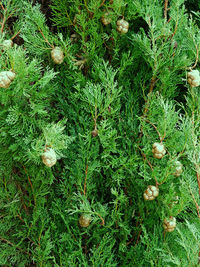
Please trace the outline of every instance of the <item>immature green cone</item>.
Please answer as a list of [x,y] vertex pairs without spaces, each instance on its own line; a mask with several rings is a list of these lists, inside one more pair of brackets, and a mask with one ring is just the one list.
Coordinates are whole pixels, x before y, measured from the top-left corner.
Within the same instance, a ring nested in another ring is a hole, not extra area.
[[49,167],[51,167],[56,164],[57,158],[56,160],[56,155],[55,151],[51,148],[47,148],[43,154],[42,156],[42,160],[45,165]]
[[128,32],[129,27],[129,23],[123,19],[121,19],[117,21],[117,31],[122,34],[124,34]]
[[53,48],[51,52],[51,56],[55,64],[60,64],[62,63],[64,59],[64,55],[62,49],[60,47],[56,47],[54,48]]
[[0,87],[3,88],[7,88],[11,85],[10,84],[14,79],[16,75],[13,71],[4,71],[0,72]]
[[87,214],[82,214],[79,219],[79,223],[81,227],[88,227],[91,221],[91,216]]
[[176,226],[176,218],[171,216],[171,217],[167,219],[168,218],[164,219],[163,226],[165,230],[165,231],[170,232],[174,231],[174,230]]

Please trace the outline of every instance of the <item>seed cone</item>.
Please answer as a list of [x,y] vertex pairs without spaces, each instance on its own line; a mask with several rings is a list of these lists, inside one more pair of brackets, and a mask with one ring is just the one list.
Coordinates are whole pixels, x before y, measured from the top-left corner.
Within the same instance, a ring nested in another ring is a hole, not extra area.
[[191,87],[196,87],[200,85],[200,75],[198,70],[191,70],[188,74],[187,76],[187,80]]
[[174,231],[174,230],[176,226],[176,218],[174,217],[169,217],[171,218],[166,219],[168,218],[164,219],[163,226],[165,230],[165,231],[170,232]]
[[81,227],[88,227],[91,221],[91,216],[90,215],[82,214],[79,219],[79,223]]
[[129,27],[129,23],[123,19],[121,19],[117,21],[117,31],[122,34],[124,34],[128,32]]
[[10,84],[14,79],[16,75],[13,71],[4,71],[0,72],[0,87],[3,88],[7,88],[11,85]]
[[4,40],[2,44],[3,49],[6,50],[4,49],[8,49],[12,48],[13,44],[13,41],[9,39],[10,40]]
[[64,59],[64,55],[62,49],[60,47],[56,47],[54,48],[53,48],[51,52],[51,56],[55,64],[60,64],[62,63]]
[[154,200],[159,194],[159,188],[155,187],[157,186],[149,185],[146,190],[145,189],[144,196],[143,194],[145,200]]
[[182,166],[181,162],[177,161],[175,163],[176,169],[175,167],[175,172],[172,174],[177,177],[181,175],[183,171],[183,164]]
[[55,151],[51,148],[47,148],[43,154],[42,156],[42,160],[45,165],[49,167],[51,167],[56,164],[57,158],[56,160],[56,155]]
[[161,143],[154,143],[152,146],[152,148],[153,156],[158,159],[160,159],[165,155],[166,151],[164,145]]

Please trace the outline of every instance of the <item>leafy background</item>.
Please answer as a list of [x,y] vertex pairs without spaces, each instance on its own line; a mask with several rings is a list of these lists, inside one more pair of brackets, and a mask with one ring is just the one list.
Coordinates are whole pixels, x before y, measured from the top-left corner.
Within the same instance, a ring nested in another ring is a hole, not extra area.
[[[0,165],[0,266],[186,266],[197,266],[200,242],[199,229],[199,186],[198,182],[200,153],[199,136],[200,106],[199,88],[190,88],[187,82],[187,71],[194,66],[198,69],[198,53],[200,44],[198,2],[181,0],[169,1],[169,9],[164,17],[164,1],[135,0],[99,1],[58,0],[46,1],[27,1],[5,0],[1,2],[1,22],[6,22],[3,28],[1,23],[1,40],[13,38],[14,44],[12,49],[1,51],[0,65],[2,71],[12,69],[17,73],[16,78],[8,89],[1,88],[0,101]],[[41,156],[47,144],[55,150],[58,160],[55,166],[48,168],[42,163]],[[166,156],[160,160],[154,158],[152,152],[152,143],[162,140],[167,150]],[[153,201],[144,201],[143,194],[148,185],[155,185],[156,181],[159,185],[159,196]],[[52,46],[60,46],[64,52],[64,62],[60,65],[54,65],[50,55]],[[177,220],[177,227],[173,233],[163,233],[163,220],[173,215]],[[116,21],[123,16],[130,24],[127,35],[120,35],[116,29]],[[92,218],[89,228],[81,228],[79,222],[80,214],[90,214]],[[183,164],[183,174],[179,177],[174,177],[174,164],[177,159]],[[105,11],[109,11],[113,22],[105,27],[100,21]],[[90,134],[97,126],[98,136],[94,137]]]

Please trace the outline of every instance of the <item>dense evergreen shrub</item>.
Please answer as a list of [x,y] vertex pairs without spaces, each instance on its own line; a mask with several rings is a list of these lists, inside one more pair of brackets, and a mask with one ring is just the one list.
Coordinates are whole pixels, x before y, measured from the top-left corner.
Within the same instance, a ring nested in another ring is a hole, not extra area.
[[[200,180],[200,80],[198,71],[200,42],[198,6],[195,1],[173,0],[166,1],[138,0],[58,0],[44,1],[2,0],[0,4],[1,9],[0,42],[1,55],[0,60],[0,251],[0,266],[125,266],[198,266],[200,243],[200,210],[199,206]],[[127,30],[122,34],[119,28],[123,19],[128,23]],[[13,46],[6,46],[5,40],[13,40]],[[58,47],[56,54],[52,54],[52,49]],[[15,74],[11,80],[8,70]],[[173,219],[176,224],[168,224]]]

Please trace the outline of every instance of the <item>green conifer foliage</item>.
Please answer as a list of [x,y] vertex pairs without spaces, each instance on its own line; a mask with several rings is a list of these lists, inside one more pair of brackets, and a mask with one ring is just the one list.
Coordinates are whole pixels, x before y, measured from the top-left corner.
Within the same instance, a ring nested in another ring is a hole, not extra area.
[[[199,53],[200,45],[199,20],[200,16],[194,1],[174,0],[165,1],[141,0],[93,0],[73,0],[30,1],[2,0],[0,4],[0,144],[0,266],[64,266],[161,266],[197,266],[199,260],[200,242],[199,228],[200,208],[199,196],[200,192],[200,144],[199,140],[200,104],[200,96],[198,74],[193,87],[190,86],[188,72],[199,69]],[[122,20],[128,25],[124,32],[118,28]],[[47,5],[51,12],[48,17],[42,12]],[[57,61],[52,53],[56,48],[60,57]]]

